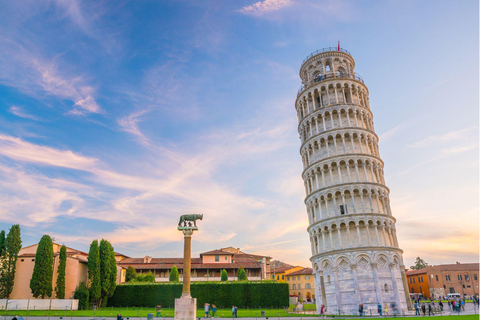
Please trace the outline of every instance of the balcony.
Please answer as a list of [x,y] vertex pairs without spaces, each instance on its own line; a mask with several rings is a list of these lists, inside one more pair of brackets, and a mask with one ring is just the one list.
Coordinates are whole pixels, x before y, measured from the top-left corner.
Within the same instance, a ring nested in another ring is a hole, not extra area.
[[316,78],[311,80],[300,87],[297,93],[297,97],[308,87],[313,84],[316,83],[331,79],[337,79],[335,78],[342,79],[353,79],[361,82],[364,83],[364,82],[363,78],[359,75],[355,73],[352,75],[341,75],[331,74],[321,75]]
[[315,52],[312,53],[303,60],[302,65],[309,59],[314,56],[320,53],[332,51],[338,51],[346,53],[350,55],[352,55],[348,51],[342,48],[341,47],[339,51],[338,48],[339,47],[326,47],[328,48],[323,48],[315,51]]

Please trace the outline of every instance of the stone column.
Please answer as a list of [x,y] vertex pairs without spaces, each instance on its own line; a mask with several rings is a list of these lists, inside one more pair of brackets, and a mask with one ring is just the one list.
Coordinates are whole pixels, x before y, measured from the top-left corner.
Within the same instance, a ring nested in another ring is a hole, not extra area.
[[361,295],[358,281],[357,270],[357,265],[355,264],[351,264],[350,266],[352,270],[354,285],[356,294],[357,304],[357,305],[361,304]]
[[375,288],[377,300],[377,304],[378,302],[383,308],[383,299],[381,291],[381,289],[378,276],[377,267],[377,263],[371,263],[371,266],[373,271],[373,275]]
[[395,274],[395,270],[394,270],[396,265],[394,263],[390,263],[389,266],[391,277],[394,293],[395,301],[397,305],[397,307],[401,309],[400,299],[399,296],[398,287]]
[[183,279],[183,287],[182,296],[190,296],[190,289],[191,267],[191,237],[193,233],[193,229],[186,229],[188,230],[183,230],[184,238],[184,256]]
[[409,294],[408,285],[405,273],[405,267],[406,266],[402,265],[400,267],[402,278],[402,279],[404,290],[408,310],[413,310],[413,307],[411,299]]

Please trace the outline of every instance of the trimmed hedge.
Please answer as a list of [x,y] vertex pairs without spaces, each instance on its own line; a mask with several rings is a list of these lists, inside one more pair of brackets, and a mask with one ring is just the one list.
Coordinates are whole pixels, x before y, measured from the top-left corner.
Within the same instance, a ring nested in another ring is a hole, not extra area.
[[[248,307],[265,307],[272,308],[289,306],[289,291],[287,283],[278,283],[271,281],[263,281],[259,282],[199,282],[191,284],[191,291],[192,297],[197,298],[197,306],[202,306],[206,303],[214,304],[220,307],[230,307],[233,305],[243,308]],[[161,305],[165,307],[174,307],[175,299],[180,297],[182,293],[182,283],[160,283],[158,284],[129,284],[117,285],[113,296],[108,299],[108,306],[119,307],[153,307],[157,305]]]

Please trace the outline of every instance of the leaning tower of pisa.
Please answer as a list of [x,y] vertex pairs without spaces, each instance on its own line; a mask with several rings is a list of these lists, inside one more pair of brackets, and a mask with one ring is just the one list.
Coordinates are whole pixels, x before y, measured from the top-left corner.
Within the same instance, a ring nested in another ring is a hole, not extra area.
[[392,214],[389,199],[389,190],[385,183],[383,168],[384,164],[379,154],[378,137],[375,132],[369,102],[369,91],[362,78],[354,72],[355,62],[350,53],[340,48],[326,48],[313,53],[304,60],[300,69],[302,85],[298,92],[295,105],[298,117],[301,146],[300,150],[304,169],[302,174],[306,193],[305,203],[307,208],[312,255],[311,260],[315,276],[315,297],[318,310],[322,304],[326,306],[328,313],[356,314],[361,303],[366,312],[377,314],[377,304],[388,305],[391,313],[395,309],[406,312],[411,306],[402,255],[403,251],[398,246],[395,225],[396,220]]

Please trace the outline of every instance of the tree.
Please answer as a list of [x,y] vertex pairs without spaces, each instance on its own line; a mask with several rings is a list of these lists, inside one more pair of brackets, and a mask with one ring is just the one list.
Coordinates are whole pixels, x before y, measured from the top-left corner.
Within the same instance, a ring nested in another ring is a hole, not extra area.
[[12,225],[9,231],[5,240],[5,248],[2,257],[2,263],[0,275],[0,295],[4,298],[8,299],[13,289],[15,275],[16,263],[19,251],[20,251],[22,243],[20,233],[20,225]]
[[221,281],[225,282],[228,281],[228,275],[226,270],[224,268],[221,273]]
[[135,269],[131,266],[129,266],[126,271],[125,281],[128,282],[129,282],[135,279],[137,275]]
[[59,256],[59,264],[55,291],[56,293],[56,297],[59,299],[64,299],[65,297],[65,281],[66,261],[67,257],[66,246],[62,245]]
[[98,240],[93,240],[90,246],[88,258],[88,282],[89,280],[88,287],[90,288],[89,299],[92,302],[97,302],[101,295],[100,258],[99,251]]
[[240,266],[239,270],[238,271],[238,281],[248,281],[248,279],[245,271],[243,266]]
[[79,301],[79,309],[81,310],[85,310],[88,308],[89,304],[89,289],[86,283],[84,282],[80,282],[78,287],[75,290],[74,295],[74,299],[78,299]]
[[179,280],[179,274],[178,270],[176,266],[173,266],[171,269],[169,277],[169,281],[172,282],[178,282]]
[[53,274],[53,241],[49,235],[43,235],[38,245],[35,257],[35,263],[32,275],[30,282],[30,286],[33,296],[36,298],[40,296],[43,299],[45,296],[50,297],[52,296]]
[[100,263],[101,293],[99,303],[100,306],[103,300],[107,298],[112,296],[115,290],[116,285],[117,269],[114,250],[112,245],[106,240],[102,239],[100,242],[99,253]]
[[428,266],[428,263],[427,263],[422,259],[419,257],[417,257],[415,263],[415,265],[410,267],[410,269],[415,270],[419,270],[424,268]]
[[5,232],[3,229],[0,233],[0,256],[3,256],[3,253],[5,249],[5,243],[6,239],[5,236]]

